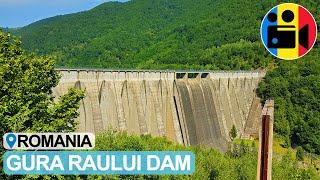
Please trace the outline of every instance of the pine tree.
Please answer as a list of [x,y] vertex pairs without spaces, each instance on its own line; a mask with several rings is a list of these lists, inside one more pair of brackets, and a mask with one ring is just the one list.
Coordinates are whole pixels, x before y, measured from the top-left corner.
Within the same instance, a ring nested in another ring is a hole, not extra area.
[[229,133],[230,139],[233,141],[237,136],[237,131],[235,125],[233,125]]

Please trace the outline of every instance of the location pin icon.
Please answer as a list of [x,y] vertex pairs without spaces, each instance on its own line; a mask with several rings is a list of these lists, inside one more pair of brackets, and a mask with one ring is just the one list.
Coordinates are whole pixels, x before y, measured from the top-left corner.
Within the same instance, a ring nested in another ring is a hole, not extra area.
[[7,133],[6,140],[6,141],[8,145],[10,148],[11,149],[12,149],[16,142],[16,137],[13,133],[9,133],[8,135]]

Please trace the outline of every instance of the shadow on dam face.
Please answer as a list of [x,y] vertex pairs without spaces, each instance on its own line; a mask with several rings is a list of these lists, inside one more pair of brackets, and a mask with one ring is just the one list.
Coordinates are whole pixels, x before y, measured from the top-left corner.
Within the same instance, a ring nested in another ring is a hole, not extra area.
[[154,136],[165,136],[175,142],[186,145],[203,145],[216,148],[222,151],[226,151],[230,141],[229,132],[233,125],[236,127],[239,136],[244,138],[258,135],[258,127],[257,123],[261,113],[261,106],[259,98],[254,94],[258,84],[265,74],[264,72],[186,72],[152,71],[120,71],[86,70],[77,70],[59,69],[62,76],[61,80],[58,86],[53,89],[54,96],[58,97],[66,93],[69,88],[74,87],[86,90],[86,96],[82,101],[79,110],[80,115],[79,118],[80,123],[78,129],[79,132],[91,132],[98,133],[103,131],[109,127],[120,130],[125,130],[132,134],[150,134]]

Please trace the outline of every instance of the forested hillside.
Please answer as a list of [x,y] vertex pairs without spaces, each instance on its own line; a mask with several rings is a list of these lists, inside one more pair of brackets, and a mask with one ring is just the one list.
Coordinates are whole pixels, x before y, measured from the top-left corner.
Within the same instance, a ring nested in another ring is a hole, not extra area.
[[259,93],[264,99],[271,98],[275,99],[276,106],[275,121],[275,130],[284,140],[284,145],[288,147],[290,145],[303,147],[310,152],[320,154],[320,66],[319,57],[320,51],[318,46],[308,55],[301,60],[295,61],[282,61],[275,70],[268,73],[265,79],[260,85]]
[[[275,129],[278,135],[285,140],[284,146],[303,146],[306,150],[320,154],[320,102],[319,43],[307,56],[295,61],[280,61],[274,58],[266,51],[261,42],[259,32],[261,20],[266,12],[280,2],[273,0],[262,1],[258,0],[245,1],[233,0],[203,0],[199,1],[189,0],[133,0],[126,3],[105,3],[89,11],[69,15],[59,16],[43,20],[11,32],[22,37],[24,48],[31,52],[35,52],[39,54],[55,56],[59,67],[122,68],[149,69],[207,69],[240,70],[256,69],[260,67],[268,68],[269,72],[264,82],[260,85],[259,94],[263,99],[274,98],[276,106],[275,119]],[[315,16],[318,23],[320,19],[320,2],[311,0],[295,1],[309,9]]]
[[135,0],[125,3],[105,3],[89,11],[63,16],[59,16],[40,21],[25,27],[14,33],[21,36],[26,49],[41,54],[49,54],[58,57],[58,66],[71,67],[131,68],[139,68],[170,69],[174,68],[189,69],[249,69],[264,66],[271,60],[259,42],[259,24],[267,9],[276,3],[271,2],[247,1],[240,3],[236,0],[227,1],[219,0],[204,0],[200,1],[188,0]]

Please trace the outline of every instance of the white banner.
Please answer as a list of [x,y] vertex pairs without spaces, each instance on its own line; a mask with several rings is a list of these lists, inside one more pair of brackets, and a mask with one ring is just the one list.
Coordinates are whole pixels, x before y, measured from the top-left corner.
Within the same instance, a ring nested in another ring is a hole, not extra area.
[[74,150],[93,149],[95,145],[95,135],[91,133],[6,133],[3,137],[3,145],[5,149],[12,150]]

